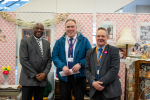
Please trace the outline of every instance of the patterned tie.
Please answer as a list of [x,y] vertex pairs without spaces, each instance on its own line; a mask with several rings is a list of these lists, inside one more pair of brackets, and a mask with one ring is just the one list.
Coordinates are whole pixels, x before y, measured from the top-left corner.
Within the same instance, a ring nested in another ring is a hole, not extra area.
[[[97,50],[99,51],[98,58],[99,58],[101,54],[103,49],[101,48]],[[100,73],[100,65],[101,59],[100,59],[98,69]],[[97,74],[97,80],[99,80],[99,74]],[[102,57],[101,56],[101,58],[102,58]]]
[[[72,44],[73,46],[72,42],[73,38],[68,39],[70,40],[70,44],[68,52],[68,58],[73,58],[73,49]],[[68,66],[70,70],[73,66],[73,62],[68,62]]]
[[39,46],[41,53],[43,59],[43,53],[39,42],[40,40],[41,39],[37,39],[37,42]]

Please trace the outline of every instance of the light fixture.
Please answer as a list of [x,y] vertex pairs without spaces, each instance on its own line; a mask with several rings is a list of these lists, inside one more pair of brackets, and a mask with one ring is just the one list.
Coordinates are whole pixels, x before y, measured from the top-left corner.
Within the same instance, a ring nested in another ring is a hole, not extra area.
[[0,4],[5,4],[10,1],[19,1],[17,0],[3,0],[5,1]]
[[121,35],[117,42],[116,43],[116,47],[120,48],[124,48],[126,47],[129,48],[126,46],[134,46],[136,42],[134,38],[132,36],[131,28],[123,28],[121,31]]
[[[136,42],[134,38],[132,36],[131,28],[123,28],[121,31],[121,35],[117,42],[116,43],[116,47],[121,48],[126,48],[126,58],[128,55],[128,46],[134,46]],[[126,91],[127,77],[127,68],[125,68],[125,90],[124,94],[125,92],[124,96],[124,100],[126,100],[126,95],[127,95]]]

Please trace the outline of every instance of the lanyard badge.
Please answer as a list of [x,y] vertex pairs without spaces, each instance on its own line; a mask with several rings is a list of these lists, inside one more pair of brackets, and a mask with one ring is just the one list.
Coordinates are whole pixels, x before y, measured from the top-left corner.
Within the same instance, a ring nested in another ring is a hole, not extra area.
[[[99,62],[101,58],[106,46],[105,46],[99,58],[98,57],[98,51],[96,46],[96,48],[97,60],[97,68],[99,66]],[[107,44],[106,43],[106,45],[107,45]]]

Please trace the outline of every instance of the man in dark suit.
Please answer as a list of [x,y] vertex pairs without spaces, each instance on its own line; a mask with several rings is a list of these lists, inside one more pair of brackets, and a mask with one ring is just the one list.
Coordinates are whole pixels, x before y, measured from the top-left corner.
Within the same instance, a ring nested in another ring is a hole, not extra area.
[[26,38],[22,39],[21,41],[20,48],[19,52],[20,62],[22,66],[22,68],[20,78],[20,85],[22,85],[22,100],[31,100],[32,98],[33,92],[34,94],[34,100],[43,100],[43,96],[45,87],[46,86],[48,85],[48,81],[47,76],[51,68],[51,61],[52,63],[50,48],[50,43],[42,38],[42,36],[44,32],[44,27],[41,23],[37,23],[33,28],[33,36]]
[[121,88],[121,84],[118,77],[119,67],[120,69],[120,64],[119,49],[115,47],[108,44],[107,45],[107,40],[109,37],[105,28],[101,27],[99,27],[97,32],[96,35],[96,39],[97,45],[95,48],[88,50],[86,55],[85,62],[86,62],[85,67],[85,75],[90,85],[90,89],[89,93],[91,100],[120,100],[120,96],[122,93]]

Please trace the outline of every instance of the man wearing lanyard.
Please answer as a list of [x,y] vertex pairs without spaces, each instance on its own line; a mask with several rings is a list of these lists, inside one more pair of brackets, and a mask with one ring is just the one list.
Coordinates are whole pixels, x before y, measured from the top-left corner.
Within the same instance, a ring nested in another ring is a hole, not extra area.
[[101,27],[97,29],[96,38],[97,45],[96,47],[90,50],[88,50],[85,59],[85,75],[90,85],[90,89],[89,93],[90,97],[90,100],[120,100],[120,96],[122,93],[121,88],[121,84],[118,77],[119,67],[120,69],[120,64],[119,49],[115,47],[108,44],[107,45],[107,40],[109,37],[105,28]]
[[[73,93],[76,100],[84,100],[84,94],[86,86],[86,79],[84,74],[85,58],[85,57],[87,50],[91,49],[91,46],[87,38],[83,36],[80,32],[77,31],[77,27],[76,22],[74,19],[68,19],[65,23],[65,31],[66,31],[61,38],[57,40],[54,46],[52,54],[52,59],[54,63],[54,64],[57,68],[57,70],[56,72],[59,79],[59,86],[60,90],[61,100],[71,100],[71,90],[73,87]],[[62,71],[63,71],[66,76],[61,76],[59,72]],[[77,74],[72,75],[70,70]],[[76,72],[80,71],[79,72],[79,73]]]

